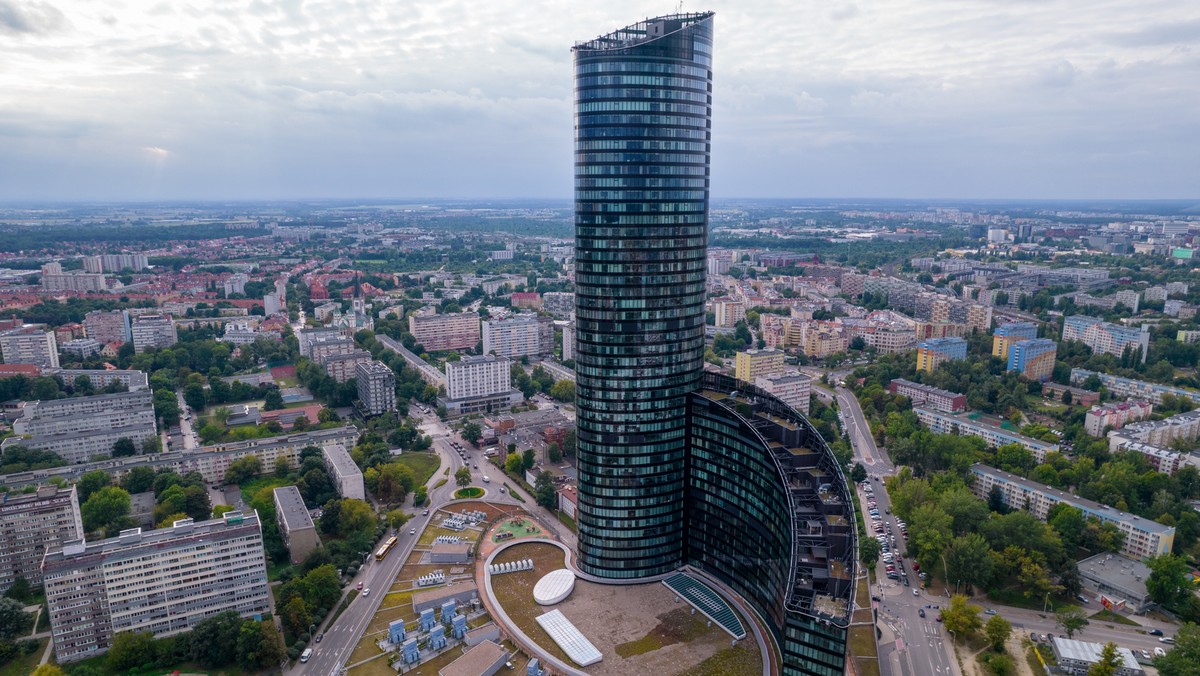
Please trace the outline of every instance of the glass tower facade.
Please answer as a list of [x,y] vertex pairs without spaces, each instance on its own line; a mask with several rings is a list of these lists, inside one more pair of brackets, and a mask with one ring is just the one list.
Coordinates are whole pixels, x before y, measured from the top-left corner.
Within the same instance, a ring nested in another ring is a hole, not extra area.
[[671,572],[683,564],[684,495],[687,447],[687,397],[700,383],[705,343],[705,274],[710,153],[712,13],[691,13],[650,19],[575,46],[576,351],[579,494],[579,566],[587,573],[606,578],[635,579]]

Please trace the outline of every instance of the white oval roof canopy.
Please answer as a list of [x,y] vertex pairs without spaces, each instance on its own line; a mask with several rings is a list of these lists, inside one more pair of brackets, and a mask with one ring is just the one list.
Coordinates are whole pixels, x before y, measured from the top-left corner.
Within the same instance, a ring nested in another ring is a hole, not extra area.
[[533,591],[535,601],[541,605],[554,605],[566,599],[572,593],[575,582],[575,574],[570,570],[565,568],[552,571],[541,578],[536,584]]

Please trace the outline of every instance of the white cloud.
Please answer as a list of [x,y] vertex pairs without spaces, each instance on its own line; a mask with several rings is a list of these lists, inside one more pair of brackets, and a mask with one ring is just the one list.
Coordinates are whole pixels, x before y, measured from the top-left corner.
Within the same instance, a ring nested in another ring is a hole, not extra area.
[[[566,0],[405,0],[234,1],[97,3],[86,0],[0,0],[0,197],[147,197],[144,166],[127,149],[169,148],[152,185],[158,196],[202,197],[353,196],[570,196],[572,45],[644,17],[645,6],[628,0],[583,4]],[[716,0],[714,191],[717,195],[786,195],[1157,196],[1193,194],[1198,141],[1200,4],[1187,0],[1014,2],[1007,0],[879,0],[868,5],[787,0]],[[1129,168],[1092,174],[1097,157],[1123,157]]]

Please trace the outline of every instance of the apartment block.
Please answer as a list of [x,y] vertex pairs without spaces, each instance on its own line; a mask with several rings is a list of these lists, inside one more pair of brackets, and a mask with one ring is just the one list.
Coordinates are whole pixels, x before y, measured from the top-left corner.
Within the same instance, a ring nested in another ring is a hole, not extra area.
[[1130,422],[1121,429],[1110,432],[1110,450],[1116,450],[1122,439],[1134,440],[1161,447],[1168,447],[1177,440],[1190,441],[1200,436],[1200,410],[1193,410],[1161,420],[1151,421]]
[[105,311],[97,310],[85,314],[84,323],[87,336],[105,344],[130,342],[132,338],[131,320],[128,312],[121,310]]
[[782,372],[787,368],[784,360],[785,354],[781,349],[769,349],[741,351],[736,353],[735,360],[735,377],[739,380],[753,384],[757,378]]
[[337,328],[314,328],[310,329],[301,329],[297,335],[297,339],[300,355],[309,359],[313,359],[313,350],[315,346],[323,341],[337,341],[345,339],[350,340]]
[[978,498],[987,500],[993,487],[999,487],[1005,505],[1012,509],[1022,509],[1044,521],[1052,507],[1060,503],[1066,504],[1082,511],[1085,517],[1095,517],[1104,522],[1114,524],[1125,536],[1125,542],[1120,553],[1137,561],[1171,552],[1175,534],[1175,527],[1163,525],[1151,520],[1119,511],[1114,508],[984,465],[977,463],[970,468],[976,479],[971,489]]
[[361,471],[348,452],[345,446],[338,444],[324,446],[322,454],[331,477],[341,497],[365,500],[364,478]]
[[756,377],[753,382],[759,388],[773,395],[805,416],[809,415],[811,390],[811,378],[797,370],[790,370]]
[[19,576],[34,586],[42,584],[41,563],[46,551],[59,546],[64,542],[80,538],[84,534],[76,489],[72,486],[64,490],[51,485],[42,485],[32,494],[7,494],[0,506],[0,593],[6,591]]
[[917,370],[921,371],[932,372],[942,363],[949,361],[966,359],[967,343],[963,338],[957,337],[926,339],[917,344]]
[[256,513],[231,512],[218,519],[199,522],[188,519],[176,521],[172,527],[145,532],[138,528],[122,531],[119,536],[91,543],[75,539],[45,553],[42,568],[56,659],[61,664],[100,655],[110,649],[115,633],[148,631],[159,637],[188,631],[209,616],[231,610],[243,617],[263,617],[272,610],[265,563],[261,526]]
[[964,411],[966,407],[966,395],[902,379],[894,379],[889,384],[887,390],[893,394],[897,394],[908,397],[913,405],[926,407],[945,413],[956,413]]
[[1090,436],[1101,437],[1106,429],[1118,430],[1130,423],[1144,420],[1152,414],[1153,405],[1147,401],[1130,400],[1125,402],[1108,404],[1103,406],[1094,406],[1086,413],[1084,429]]
[[276,520],[283,540],[293,564],[300,564],[313,551],[321,545],[315,525],[299,491],[296,486],[286,486],[273,489],[273,497],[276,513]]
[[823,358],[835,353],[848,351],[850,338],[840,327],[827,322],[812,322],[805,332],[803,346],[803,352],[808,356],[814,358]]
[[576,332],[574,323],[570,322],[562,327],[562,351],[561,358],[563,362],[574,360],[575,356],[575,348]]
[[554,327],[552,318],[528,313],[522,313],[503,319],[489,320],[482,323],[483,354],[493,354],[499,357],[518,358],[525,356],[540,356],[552,354],[553,348]]
[[326,374],[339,383],[344,383],[357,376],[357,368],[359,364],[366,364],[374,361],[373,356],[367,351],[356,349],[349,352],[324,355],[318,362],[325,370]]
[[935,433],[975,436],[983,439],[989,447],[996,448],[1010,444],[1018,444],[1030,450],[1038,464],[1044,461],[1047,453],[1059,451],[1059,444],[1052,444],[1006,430],[998,425],[989,424],[975,414],[952,414],[914,406],[913,411],[921,422]]
[[488,355],[464,357],[457,362],[445,363],[446,373],[447,395],[438,401],[454,414],[489,411],[513,405],[523,400],[523,395],[511,387],[511,360]]
[[156,348],[160,349],[172,346],[178,342],[177,332],[172,316],[168,314],[154,314],[152,315],[141,315],[134,318],[131,327],[132,341],[136,353],[141,353],[150,348]]
[[123,438],[131,439],[139,449],[143,441],[157,436],[156,421],[151,390],[31,402],[26,405],[24,415],[13,423],[14,435],[0,443],[0,449],[20,445],[33,449],[54,452],[70,463],[82,463],[98,456],[110,456],[117,441]]
[[1141,350],[1141,362],[1145,362],[1149,346],[1149,325],[1143,325],[1140,329],[1108,323],[1093,317],[1078,315],[1065,318],[1062,334],[1062,340],[1075,340],[1083,342],[1095,352],[1122,356],[1126,348]]
[[41,278],[42,289],[48,291],[104,292],[108,290],[108,279],[104,274],[77,273],[53,274],[43,274]]
[[720,327],[733,328],[736,323],[745,319],[745,305],[741,301],[726,299],[721,299],[712,301],[714,316],[714,325]]
[[925,321],[917,320],[915,324],[915,336],[918,341],[945,338],[961,338],[966,336],[968,329],[967,324],[947,321]]
[[130,392],[149,389],[147,374],[143,371],[114,369],[115,370],[91,369],[55,369],[44,372],[45,374],[61,378],[65,384],[74,385],[80,377],[87,377],[96,391],[105,389],[114,382],[119,382]]
[[356,374],[358,397],[364,411],[369,415],[376,415],[396,410],[395,374],[387,365],[382,362],[372,360],[364,363],[357,363],[356,368]]
[[1081,385],[1093,375],[1097,376],[1102,386],[1116,397],[1146,399],[1155,404],[1161,404],[1163,396],[1167,394],[1177,397],[1185,397],[1200,404],[1200,391],[1192,390],[1090,371],[1083,369],[1073,368],[1071,372],[1071,382],[1075,385]]
[[1032,322],[1012,322],[997,326],[993,334],[993,344],[992,355],[1007,361],[1012,344],[1020,340],[1025,340],[1037,338],[1037,325]]
[[542,295],[543,309],[558,318],[569,318],[573,316],[575,312],[575,305],[576,301],[574,292],[547,292]]
[[1030,380],[1046,381],[1051,378],[1055,364],[1057,349],[1057,343],[1049,339],[1016,340],[1009,349],[1008,366],[1008,371],[1016,371]]
[[129,269],[135,271],[143,270],[149,267],[147,255],[139,253],[122,253],[118,254],[105,254],[99,257],[102,263],[102,270],[108,272],[118,272],[122,270]]
[[409,317],[409,331],[426,352],[475,348],[481,340],[481,325],[478,313],[468,312],[445,314],[435,314],[436,310],[430,306]]
[[5,364],[31,364],[46,368],[55,368],[59,366],[58,346],[54,332],[39,326],[26,325],[21,327],[0,332],[0,352]]

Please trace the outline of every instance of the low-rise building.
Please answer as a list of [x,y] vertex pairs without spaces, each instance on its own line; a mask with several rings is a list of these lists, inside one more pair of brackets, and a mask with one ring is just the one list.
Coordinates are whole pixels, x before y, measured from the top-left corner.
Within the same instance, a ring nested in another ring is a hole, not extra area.
[[1142,613],[1153,605],[1146,588],[1146,581],[1150,574],[1150,568],[1144,562],[1113,553],[1103,552],[1078,562],[1077,567],[1083,586],[1107,597],[1113,601],[1124,601],[1126,609],[1136,614]]
[[509,653],[497,643],[489,640],[479,643],[449,664],[438,671],[438,676],[493,676],[501,670],[508,661]]
[[[1069,639],[1062,637],[1055,637],[1051,641],[1059,672],[1079,676],[1086,676],[1093,665],[1101,661],[1104,644]],[[1118,647],[1117,652],[1120,666],[1113,672],[1114,676],[1142,676],[1145,672],[1129,649]]]
[[274,488],[273,495],[276,512],[276,520],[284,543],[288,550],[293,564],[300,564],[321,544],[315,525],[296,485]]
[[339,444],[335,444],[323,447],[322,453],[326,466],[329,470],[330,476],[338,490],[339,495],[343,498],[351,498],[365,501],[365,491],[363,474],[344,446]]
[[[1100,402],[1100,393],[1071,386],[1045,381],[1042,385],[1042,395],[1051,399],[1089,407]],[[1064,399],[1066,394],[1070,394],[1069,398]]]
[[105,345],[92,338],[76,338],[62,343],[62,349],[63,353],[82,359],[98,355]]
[[1167,394],[1177,397],[1185,397],[1200,404],[1200,391],[1193,390],[1090,371],[1085,369],[1073,368],[1071,372],[1071,381],[1073,385],[1083,385],[1095,375],[1101,386],[1117,397],[1126,398],[1146,399],[1155,404],[1161,404],[1163,396]]
[[1121,553],[1133,559],[1141,560],[1171,552],[1176,529],[1142,517],[1123,512],[1111,507],[984,465],[977,463],[970,468],[976,479],[972,485],[972,492],[981,499],[987,500],[993,488],[997,488],[1005,505],[1011,509],[1023,509],[1044,522],[1051,508],[1058,504],[1066,504],[1081,510],[1085,518],[1094,517],[1101,521],[1115,525],[1125,536]]
[[56,660],[64,664],[99,655],[110,649],[115,633],[149,631],[160,638],[190,630],[205,619],[223,611],[233,611],[244,617],[265,617],[272,609],[264,555],[262,530],[256,513],[229,512],[221,518],[199,522],[188,519],[176,521],[172,527],[143,532],[139,527],[121,532],[120,536],[90,543],[77,539],[47,552],[41,563]]

